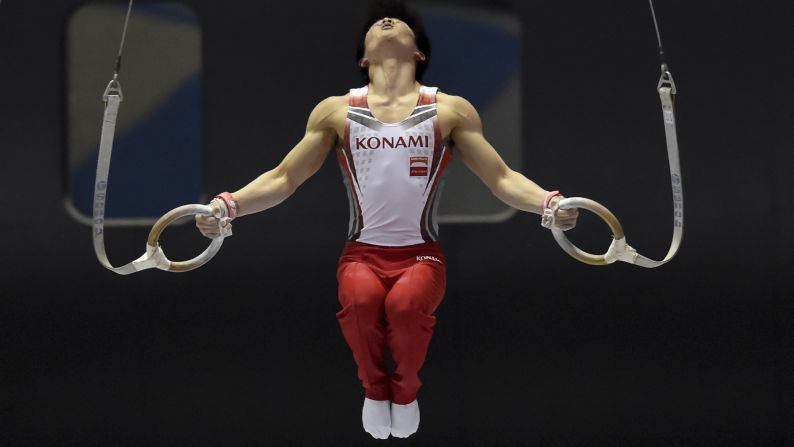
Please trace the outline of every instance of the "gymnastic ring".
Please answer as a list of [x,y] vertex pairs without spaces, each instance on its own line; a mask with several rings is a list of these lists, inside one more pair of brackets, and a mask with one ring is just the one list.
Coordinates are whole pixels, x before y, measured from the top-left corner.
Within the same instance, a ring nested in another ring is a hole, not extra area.
[[213,216],[213,211],[210,206],[198,204],[190,204],[178,207],[170,211],[164,215],[155,223],[150,232],[147,241],[147,253],[159,253],[161,259],[157,263],[156,267],[159,269],[174,272],[186,272],[200,267],[212,259],[222,246],[225,234],[231,234],[222,230],[222,235],[213,239],[208,248],[198,256],[190,260],[180,262],[167,260],[159,244],[159,240],[160,236],[167,226],[176,220],[183,217],[196,215],[209,216]]
[[609,256],[616,241],[621,241],[625,242],[625,236],[621,225],[617,218],[604,206],[590,199],[579,197],[562,198],[558,203],[558,209],[582,208],[592,212],[598,216],[607,223],[611,230],[613,235],[613,242],[608,252],[603,255],[594,255],[580,249],[569,241],[564,231],[554,226],[551,227],[552,234],[562,249],[572,257],[586,264],[598,266],[608,265],[616,260],[614,256]]

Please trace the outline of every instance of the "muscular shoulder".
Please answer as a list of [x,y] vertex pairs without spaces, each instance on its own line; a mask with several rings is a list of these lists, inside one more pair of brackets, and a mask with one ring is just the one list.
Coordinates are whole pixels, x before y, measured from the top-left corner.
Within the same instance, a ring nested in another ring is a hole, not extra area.
[[332,96],[324,99],[315,106],[309,118],[308,127],[320,129],[335,128],[341,123],[343,124],[346,116],[349,99],[349,94],[342,96]]
[[436,98],[439,118],[443,121],[447,122],[451,129],[463,126],[473,125],[478,126],[480,121],[479,114],[472,104],[464,98],[459,96],[449,95],[439,92]]

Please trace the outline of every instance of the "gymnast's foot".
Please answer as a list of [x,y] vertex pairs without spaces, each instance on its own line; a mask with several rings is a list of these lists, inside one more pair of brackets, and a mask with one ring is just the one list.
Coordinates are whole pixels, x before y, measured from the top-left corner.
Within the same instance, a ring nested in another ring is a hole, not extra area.
[[413,434],[418,430],[420,419],[420,413],[417,399],[407,405],[401,405],[392,403],[391,408],[391,435],[400,438],[406,438]]
[[388,439],[391,429],[390,402],[389,400],[379,401],[365,398],[362,414],[362,419],[364,430],[376,439]]

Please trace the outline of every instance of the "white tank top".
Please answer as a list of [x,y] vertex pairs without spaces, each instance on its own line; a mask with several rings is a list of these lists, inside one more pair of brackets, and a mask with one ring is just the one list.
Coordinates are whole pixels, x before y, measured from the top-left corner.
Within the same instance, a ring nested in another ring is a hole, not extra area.
[[437,205],[440,194],[440,180],[448,163],[452,157],[452,150],[443,143],[437,115],[436,98],[437,88],[421,86],[418,104],[409,117],[398,123],[384,123],[374,118],[367,104],[367,87],[351,90],[344,137],[337,149],[338,157],[350,203],[349,240],[381,246],[405,246],[438,240],[438,226],[436,220]]

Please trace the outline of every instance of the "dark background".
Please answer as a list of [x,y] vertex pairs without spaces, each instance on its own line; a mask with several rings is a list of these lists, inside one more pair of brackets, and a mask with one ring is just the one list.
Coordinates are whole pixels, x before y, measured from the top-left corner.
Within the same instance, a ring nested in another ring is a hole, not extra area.
[[[792,253],[794,137],[791,8],[771,2],[696,2],[677,0],[656,3],[671,67],[679,85],[678,114],[687,215],[684,245],[675,262],[651,271],[624,264],[597,269],[576,262],[563,253],[533,215],[519,214],[503,225],[446,225],[440,230],[448,258],[449,285],[423,376],[421,430],[403,445],[515,446],[520,445],[794,445],[794,390]],[[187,275],[150,271],[122,278],[105,270],[94,260],[89,229],[74,222],[65,211],[64,33],[67,16],[81,1],[5,0],[0,6],[0,169],[3,248],[0,270],[0,445],[16,445],[295,445],[370,445],[376,443],[360,427],[361,392],[352,358],[336,323],[335,266],[346,232],[347,204],[339,172],[332,159],[284,205],[235,223],[235,235],[209,265]],[[524,173],[545,187],[601,200],[620,217],[631,244],[650,257],[662,258],[671,234],[670,191],[656,85],[659,70],[649,12],[644,2],[504,2],[497,5],[519,14],[524,28]],[[309,110],[320,99],[359,84],[352,54],[364,2],[261,2],[192,0],[204,30],[206,192],[233,190],[276,163],[301,136]],[[111,260],[120,264],[142,253],[146,229],[118,229],[107,232]],[[188,226],[170,231],[163,240],[171,259],[191,257],[205,242]],[[584,248],[602,252],[610,240],[603,224],[586,214],[571,237]]]

